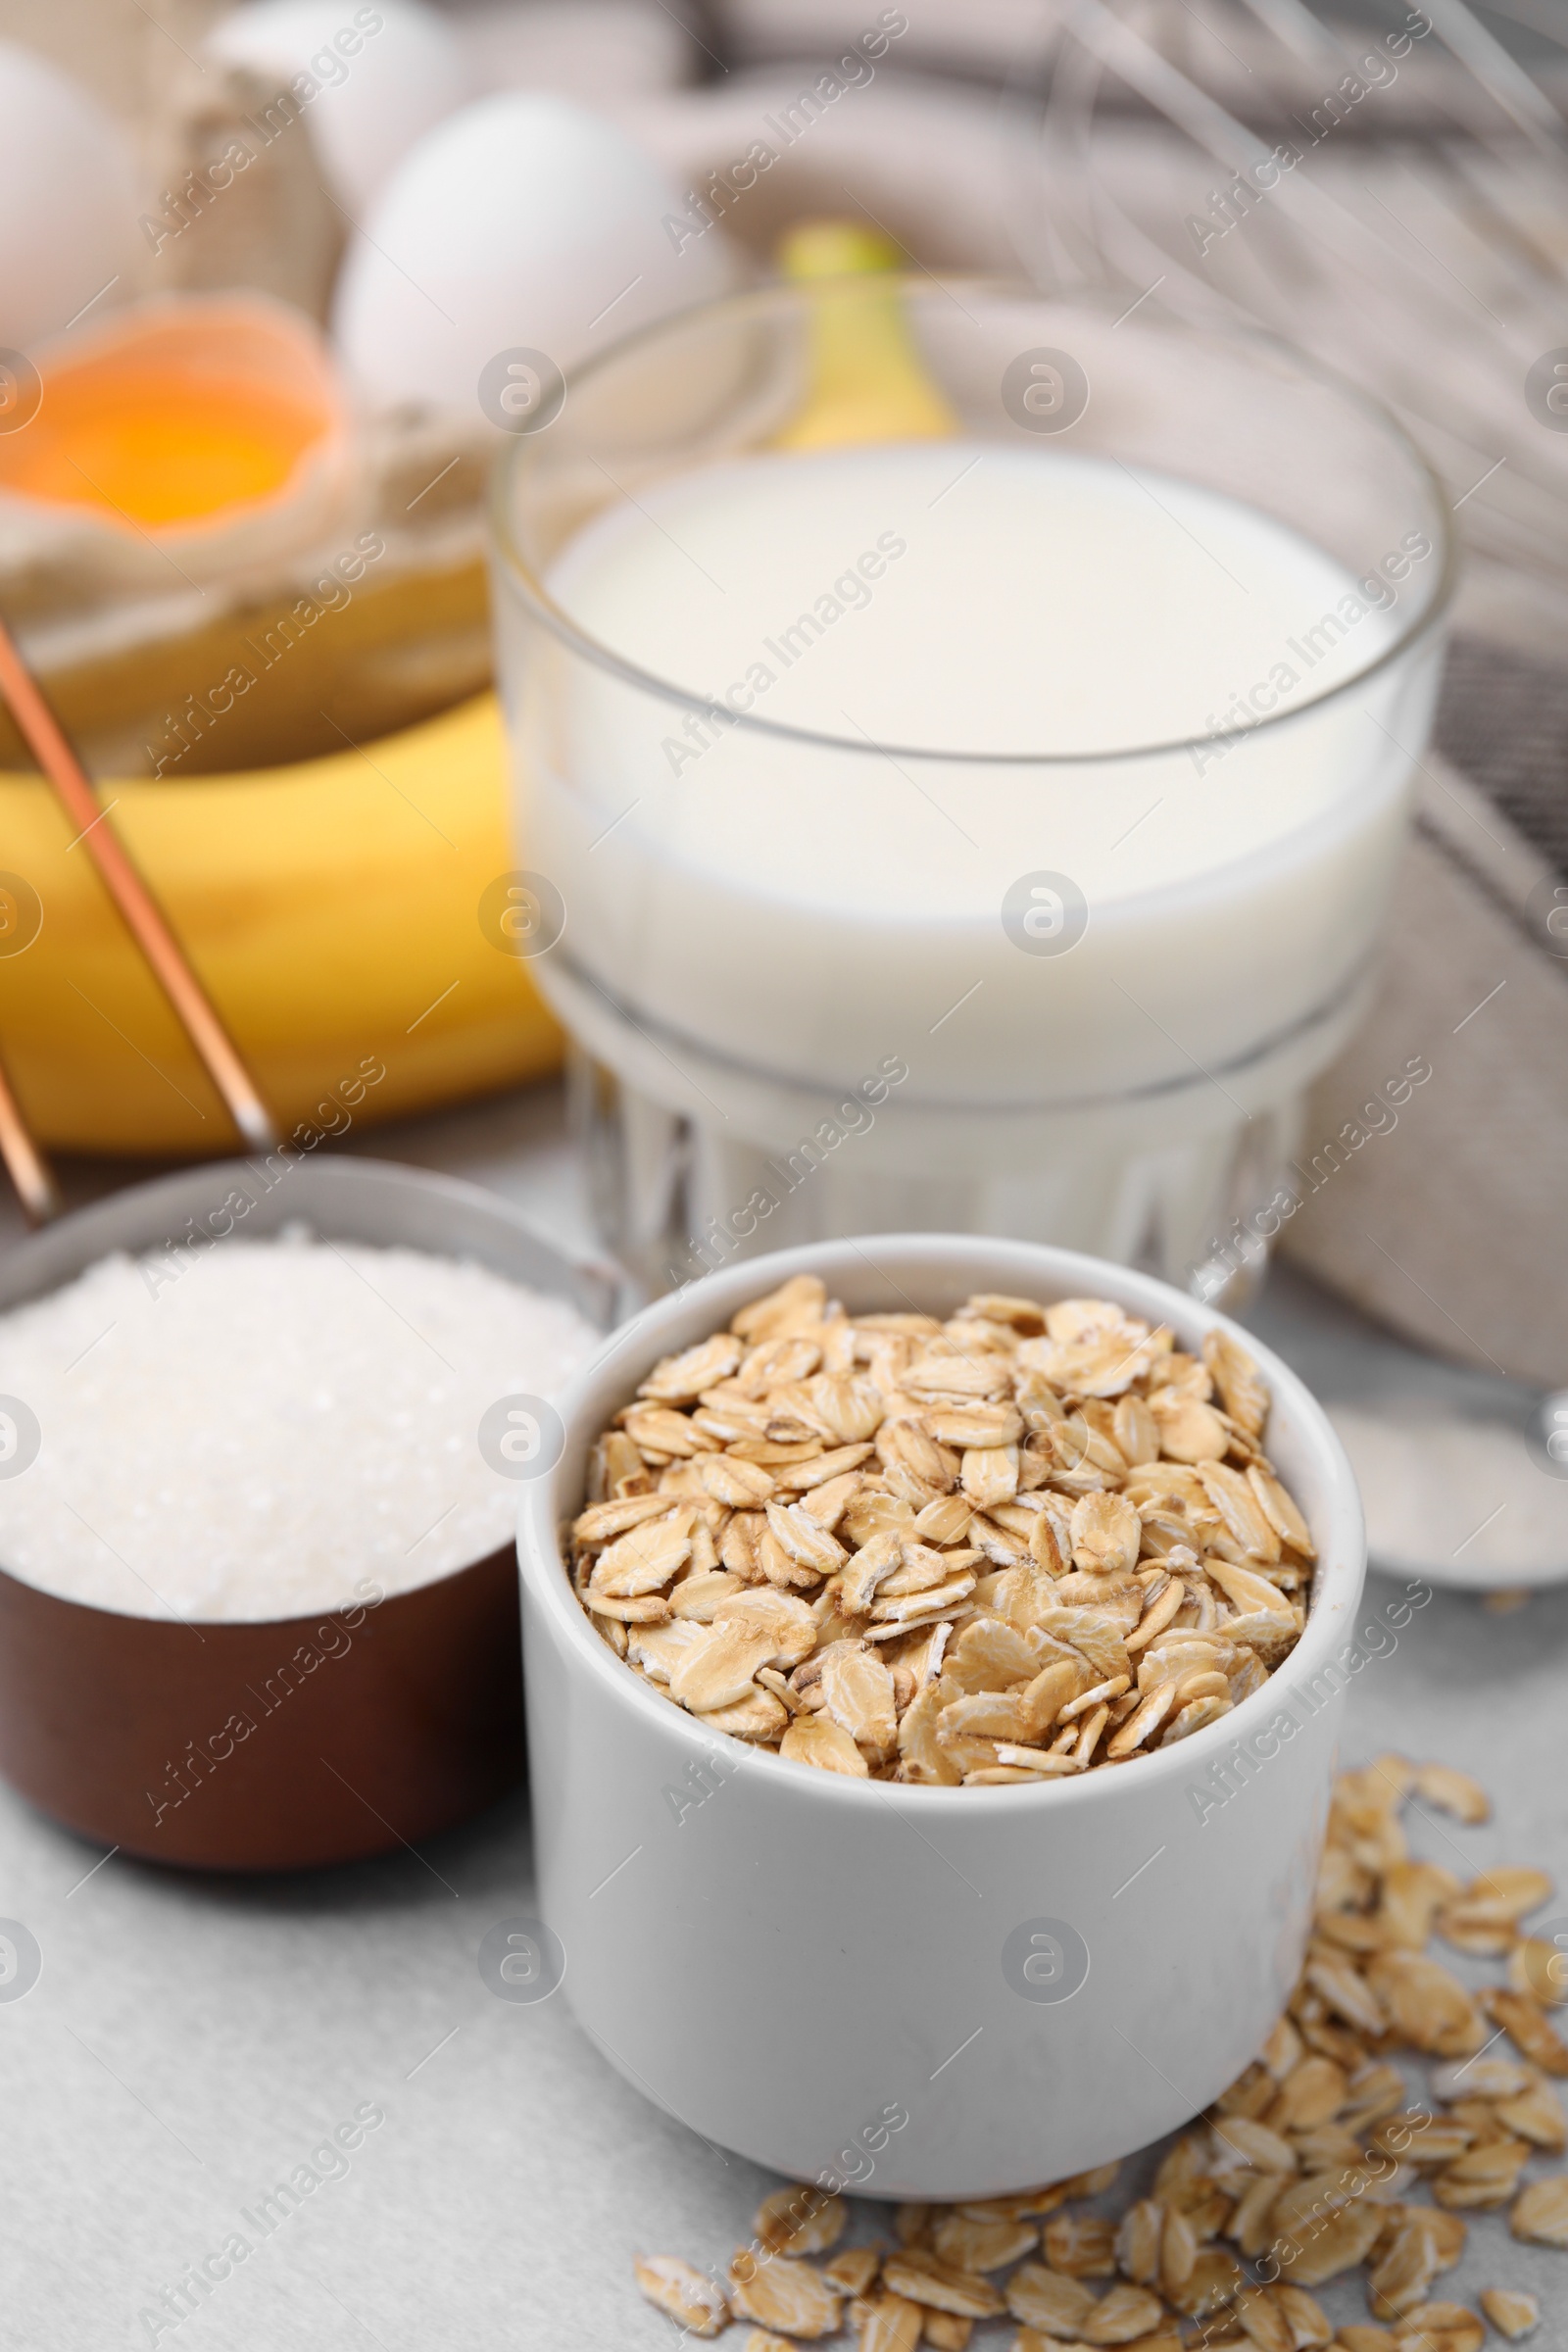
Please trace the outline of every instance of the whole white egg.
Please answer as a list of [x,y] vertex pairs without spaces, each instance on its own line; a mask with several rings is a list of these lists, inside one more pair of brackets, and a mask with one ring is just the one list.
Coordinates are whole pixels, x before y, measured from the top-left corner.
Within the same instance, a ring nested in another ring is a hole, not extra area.
[[[137,211],[134,176],[127,146],[117,123],[92,96],[48,61],[14,43],[0,42],[0,346],[21,351],[61,330],[100,296],[92,317],[125,296],[134,259]],[[0,430],[4,425],[10,373],[0,373]]]
[[252,0],[216,25],[206,47],[220,60],[277,76],[279,89],[291,88],[334,195],[358,220],[412,147],[470,96],[470,81],[461,46],[437,13],[415,0]]
[[332,327],[345,363],[365,393],[381,407],[409,401],[472,411],[485,366],[509,348],[540,351],[564,371],[638,326],[726,291],[734,280],[734,258],[718,226],[692,235],[687,204],[651,159],[612,123],[566,100],[540,94],[502,93],[469,106],[431,132],[407,159],[350,246],[339,278]]

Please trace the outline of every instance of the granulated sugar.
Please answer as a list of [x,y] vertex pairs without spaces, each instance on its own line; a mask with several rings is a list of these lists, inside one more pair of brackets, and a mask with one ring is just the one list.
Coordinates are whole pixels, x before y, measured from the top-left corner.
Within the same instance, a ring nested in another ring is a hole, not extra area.
[[285,1238],[275,1243],[224,1242],[171,1283],[158,1260],[156,1296],[143,1267],[125,1254],[107,1257],[64,1290],[0,1317],[0,1394],[28,1405],[42,1430],[39,1455],[22,1474],[0,1478],[0,1565],[42,1589],[133,1615],[240,1620],[287,1617],[350,1602],[364,1578],[390,1595],[487,1555],[512,1539],[520,1488],[482,1459],[476,1434],[484,1409],[506,1395],[549,1396],[592,1350],[600,1335],[567,1301],[528,1291],[478,1266],[415,1252]]

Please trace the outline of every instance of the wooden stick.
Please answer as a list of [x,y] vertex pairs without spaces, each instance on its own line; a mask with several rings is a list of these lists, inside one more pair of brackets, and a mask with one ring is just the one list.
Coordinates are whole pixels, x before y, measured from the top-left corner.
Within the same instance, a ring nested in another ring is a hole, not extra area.
[[29,1223],[38,1227],[61,1213],[63,1202],[51,1169],[25,1123],[3,1064],[0,1062],[0,1152]]
[[67,813],[126,926],[167,996],[245,1143],[251,1149],[266,1151],[276,1145],[277,1134],[271,1114],[162,912],[120,843],[86,776],[4,623],[0,621],[0,689],[31,753]]

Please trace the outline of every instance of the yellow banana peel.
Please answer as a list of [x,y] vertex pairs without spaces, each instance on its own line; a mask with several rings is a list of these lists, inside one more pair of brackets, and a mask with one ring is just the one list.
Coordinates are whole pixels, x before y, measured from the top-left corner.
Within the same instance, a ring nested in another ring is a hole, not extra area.
[[780,243],[778,261],[785,278],[815,285],[809,319],[811,391],[798,416],[775,438],[778,449],[808,451],[873,442],[949,437],[958,429],[955,416],[926,371],[911,335],[900,286],[878,282],[903,266],[898,248],[884,235],[850,221],[826,220],[800,223]]
[[[519,862],[506,831],[505,743],[495,696],[488,694],[365,747],[281,767],[181,780],[100,782],[99,801],[162,906],[285,1131],[305,1122],[340,1131],[537,1077],[559,1065],[562,1035],[531,985],[527,964],[489,942],[477,909],[486,887]],[[47,786],[35,775],[0,773],[0,863],[36,893],[43,920],[31,943],[15,952],[26,929],[0,935],[0,1047],[33,1132],[55,1150],[181,1156],[224,1153],[236,1145],[226,1114]]]

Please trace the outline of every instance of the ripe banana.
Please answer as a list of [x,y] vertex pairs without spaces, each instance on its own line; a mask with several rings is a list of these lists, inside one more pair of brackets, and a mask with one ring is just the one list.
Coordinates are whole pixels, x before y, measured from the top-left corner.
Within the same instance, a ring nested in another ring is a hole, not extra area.
[[[518,863],[506,829],[505,744],[496,699],[490,693],[357,750],[252,772],[99,783],[104,809],[161,904],[285,1132],[304,1120],[341,1130],[340,1086],[359,1087],[355,1121],[381,1120],[543,1075],[559,1064],[562,1035],[532,987],[527,964],[481,930],[477,906],[488,885]],[[228,1117],[43,780],[14,771],[0,774],[0,1044],[29,1124],[47,1147],[87,1152],[201,1156],[233,1149]],[[364,1085],[362,1073],[378,1061],[386,1075]]]

